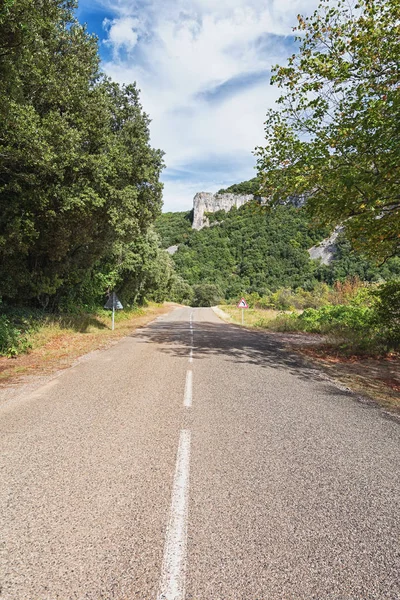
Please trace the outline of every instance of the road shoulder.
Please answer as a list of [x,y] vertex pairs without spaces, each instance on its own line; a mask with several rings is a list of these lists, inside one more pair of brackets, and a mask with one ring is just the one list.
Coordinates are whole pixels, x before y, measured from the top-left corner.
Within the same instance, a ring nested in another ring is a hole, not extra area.
[[100,336],[81,332],[63,331],[58,335],[50,338],[48,342],[26,354],[22,354],[15,358],[0,357],[0,404],[11,399],[30,393],[58,378],[65,370],[71,368],[101,351],[106,350],[137,329],[146,326],[160,316],[169,313],[180,305],[173,303],[164,303],[163,305],[146,307],[141,314],[134,315],[131,319],[124,321],[113,331],[107,330]]
[[[286,349],[299,355],[313,367],[318,369],[333,383],[353,393],[357,398],[366,403],[374,404],[400,419],[400,357],[384,357],[380,358],[364,357],[340,357],[323,350],[324,337],[316,334],[292,333],[288,332],[284,333],[274,332],[246,325],[244,328],[248,331],[256,332],[269,337],[284,345]],[[231,316],[219,307],[212,307],[215,314],[225,322],[241,327],[240,323],[234,322]]]

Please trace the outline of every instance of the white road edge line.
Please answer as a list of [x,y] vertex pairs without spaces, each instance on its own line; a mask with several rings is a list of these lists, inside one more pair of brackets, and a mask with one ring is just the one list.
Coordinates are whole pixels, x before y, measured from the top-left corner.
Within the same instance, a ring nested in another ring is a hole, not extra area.
[[186,555],[188,511],[189,487],[190,456],[191,434],[190,430],[181,430],[172,493],[170,514],[167,528],[159,590],[157,600],[185,600]]
[[193,363],[193,346],[190,350],[189,357],[189,363]]
[[184,407],[189,408],[192,406],[192,371],[188,369],[186,376],[185,390],[184,397]]

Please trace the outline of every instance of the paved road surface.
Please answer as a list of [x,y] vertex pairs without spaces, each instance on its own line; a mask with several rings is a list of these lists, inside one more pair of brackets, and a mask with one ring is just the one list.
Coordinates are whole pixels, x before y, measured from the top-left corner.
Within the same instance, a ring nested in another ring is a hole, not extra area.
[[1,527],[0,600],[184,600],[400,600],[400,425],[323,380],[282,349],[272,337],[222,323],[210,309],[178,309],[106,351],[95,354],[29,396],[4,402],[0,407],[1,470],[0,501]]

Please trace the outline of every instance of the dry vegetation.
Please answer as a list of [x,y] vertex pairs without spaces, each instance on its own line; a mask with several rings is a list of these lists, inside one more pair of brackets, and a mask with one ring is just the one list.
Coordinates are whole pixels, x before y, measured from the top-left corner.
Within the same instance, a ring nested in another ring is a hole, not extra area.
[[[261,319],[270,320],[274,320],[278,315],[280,311],[271,309],[262,309],[250,308],[248,309],[244,309],[244,323],[246,326],[255,327],[257,326]],[[220,308],[230,317],[230,321],[234,323],[241,324],[242,322],[242,310],[232,305],[221,305]]]
[[115,331],[111,330],[110,312],[102,311],[95,315],[72,315],[64,317],[55,317],[49,316],[45,324],[32,334],[31,341],[32,348],[29,353],[21,354],[14,358],[0,357],[0,385],[13,383],[20,378],[31,374],[35,375],[48,374],[60,369],[69,367],[81,356],[92,351],[106,347],[137,328],[145,325],[158,316],[171,310],[172,303],[166,303],[162,305],[152,304],[144,308],[116,313]]

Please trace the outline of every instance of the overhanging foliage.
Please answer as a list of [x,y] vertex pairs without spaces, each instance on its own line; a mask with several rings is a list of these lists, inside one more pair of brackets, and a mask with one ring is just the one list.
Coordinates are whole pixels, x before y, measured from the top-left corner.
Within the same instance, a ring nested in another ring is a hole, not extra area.
[[398,252],[400,243],[400,89],[399,85],[400,65],[400,0],[360,0],[356,2],[323,0],[314,14],[308,18],[298,17],[297,31],[301,49],[289,59],[287,66],[276,67],[272,82],[282,89],[278,110],[268,111],[265,126],[266,146],[257,149],[259,177],[263,193],[274,205],[287,196],[308,193],[308,208],[321,222],[333,225],[346,222],[347,234],[356,246],[378,260],[384,260]]

